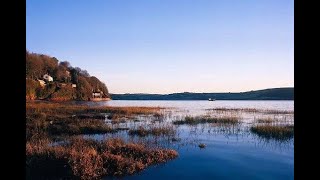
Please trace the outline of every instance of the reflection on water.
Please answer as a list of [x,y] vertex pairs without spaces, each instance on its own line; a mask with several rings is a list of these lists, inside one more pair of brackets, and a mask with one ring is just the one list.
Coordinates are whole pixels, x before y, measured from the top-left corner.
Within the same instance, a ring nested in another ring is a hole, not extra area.
[[[255,134],[251,133],[250,128],[254,125],[259,124],[257,120],[271,119],[273,125],[294,125],[294,115],[278,113],[277,114],[257,112],[252,113],[243,111],[223,111],[219,112],[205,110],[207,109],[220,107],[229,108],[252,108],[266,110],[274,110],[293,111],[293,101],[182,101],[122,101],[97,102],[86,102],[86,104],[97,106],[105,105],[110,106],[149,106],[170,107],[173,109],[164,109],[160,111],[161,116],[141,115],[113,125],[111,121],[105,120],[114,128],[121,128],[125,129],[112,134],[94,135],[86,135],[85,138],[92,138],[100,140],[111,137],[120,137],[127,141],[134,142],[142,142],[146,144],[151,148],[155,147],[170,148],[176,149],[179,153],[179,158],[164,164],[154,166],[137,174],[120,178],[105,177],[105,179],[172,179],[176,178],[191,179],[197,178],[206,179],[293,179],[293,170],[294,138],[285,140],[267,139],[260,137]],[[241,123],[235,124],[227,124],[221,123],[190,125],[173,125],[172,121],[182,120],[187,116],[194,116],[205,115],[210,117],[225,116],[236,116],[240,118]],[[141,126],[146,127],[173,126],[175,134],[155,136],[151,135],[143,137],[130,135],[126,129],[135,129]],[[201,143],[205,143],[206,147],[202,149],[197,146]]]

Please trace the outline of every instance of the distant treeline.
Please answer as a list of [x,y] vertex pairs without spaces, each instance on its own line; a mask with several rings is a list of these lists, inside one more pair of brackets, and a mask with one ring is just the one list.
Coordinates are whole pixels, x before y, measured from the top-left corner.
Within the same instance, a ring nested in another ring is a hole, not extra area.
[[105,84],[97,78],[93,76],[90,76],[88,72],[78,67],[72,67],[69,62],[65,61],[58,62],[60,61],[54,57],[51,57],[47,55],[34,53],[30,53],[26,50],[26,99],[40,99],[63,100],[88,100],[93,97],[93,92],[99,92],[103,98],[110,97],[108,90]]
[[294,100],[294,87],[290,88],[277,88],[252,91],[236,93],[192,93],[186,92],[182,93],[164,94],[111,94],[112,100],[208,100],[209,98],[219,100]]

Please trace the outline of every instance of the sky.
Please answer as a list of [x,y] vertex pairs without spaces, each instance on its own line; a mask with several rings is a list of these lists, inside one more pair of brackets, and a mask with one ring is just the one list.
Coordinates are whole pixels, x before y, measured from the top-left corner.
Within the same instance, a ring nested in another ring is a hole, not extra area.
[[293,0],[181,0],[44,0],[26,0],[26,48],[31,52],[45,54],[55,57],[61,61],[69,61],[73,67],[79,67],[88,71],[90,75],[95,76],[105,83],[111,93],[158,93],[195,92],[239,92],[269,88],[294,86],[294,4]]

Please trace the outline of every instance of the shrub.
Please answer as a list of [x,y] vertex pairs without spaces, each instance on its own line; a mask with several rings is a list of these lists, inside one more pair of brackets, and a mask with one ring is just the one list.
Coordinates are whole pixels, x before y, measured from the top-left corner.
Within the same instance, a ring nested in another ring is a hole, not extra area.
[[26,99],[29,100],[33,100],[37,98],[36,90],[39,88],[40,88],[40,86],[39,82],[36,81],[28,78],[27,80],[26,78]]

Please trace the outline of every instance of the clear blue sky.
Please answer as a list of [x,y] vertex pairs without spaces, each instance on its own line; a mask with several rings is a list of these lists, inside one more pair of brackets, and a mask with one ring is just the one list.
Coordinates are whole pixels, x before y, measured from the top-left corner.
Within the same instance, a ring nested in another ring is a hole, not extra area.
[[26,46],[29,51],[53,56],[63,61],[69,61],[71,65],[84,69],[107,84],[110,93],[157,93],[190,92],[234,92],[277,87],[294,87],[294,0],[90,0],[27,0],[26,29]]

